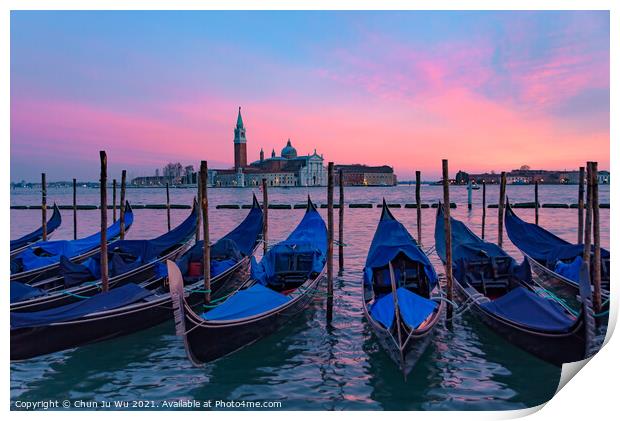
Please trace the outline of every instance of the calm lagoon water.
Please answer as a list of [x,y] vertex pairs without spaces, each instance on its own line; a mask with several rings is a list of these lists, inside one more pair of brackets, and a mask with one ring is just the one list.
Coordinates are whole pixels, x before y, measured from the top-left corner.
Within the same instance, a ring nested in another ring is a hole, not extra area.
[[[90,400],[164,400],[171,399],[281,401],[284,410],[315,410],[338,409],[361,410],[496,410],[525,408],[543,403],[554,395],[561,371],[510,345],[467,314],[455,320],[452,330],[439,329],[433,342],[406,382],[397,368],[380,348],[363,319],[361,308],[361,274],[368,248],[380,214],[380,209],[345,209],[345,270],[335,281],[335,313],[332,326],[325,326],[325,303],[321,298],[302,316],[272,336],[203,368],[194,368],[185,356],[182,344],[174,334],[173,322],[122,338],[11,364],[11,400],[77,399]],[[227,203],[251,204],[252,189],[213,189],[209,191],[211,238],[217,238],[238,224],[246,214],[247,210],[216,210],[215,205]],[[383,196],[390,203],[414,203],[414,186],[399,186],[394,188],[346,188],[346,202],[380,203]],[[568,241],[576,242],[577,209],[540,209],[540,224]],[[165,210],[137,210],[127,239],[152,238],[166,230]],[[466,222],[475,232],[480,233],[482,190],[473,191],[474,209],[468,212],[466,187],[451,187],[451,200],[458,204],[452,215]],[[270,203],[303,203],[308,193],[316,203],[326,203],[326,188],[270,189]],[[303,210],[270,210],[270,241],[282,240],[302,216]],[[30,232],[40,224],[40,210],[11,210],[11,239]],[[540,186],[540,203],[577,203],[577,186]],[[131,203],[152,204],[165,202],[165,189],[128,189],[127,198]],[[78,236],[88,235],[99,229],[99,211],[78,211]],[[435,209],[423,209],[423,248],[430,249],[433,244]],[[11,192],[11,205],[40,204],[40,192],[17,188]],[[533,186],[508,186],[507,193],[512,202],[533,201]],[[393,209],[394,214],[415,236],[416,232],[415,209]],[[72,239],[72,211],[62,211],[63,223],[53,239]],[[71,189],[49,189],[47,203],[71,204]],[[497,235],[497,209],[487,209],[487,239],[495,242]],[[195,191],[187,189],[171,189],[171,203],[190,204]],[[423,185],[422,202],[435,203],[442,195],[442,187]],[[609,209],[601,209],[601,238],[603,247],[609,248]],[[98,189],[79,188],[78,204],[98,203]],[[498,203],[498,186],[488,186],[486,203]],[[177,224],[187,216],[189,210],[172,210],[172,224]],[[518,216],[533,222],[534,209],[517,209]],[[505,249],[520,260],[521,255],[505,236]],[[609,204],[609,186],[601,186],[600,202]],[[435,253],[430,256],[438,272],[444,271]]]

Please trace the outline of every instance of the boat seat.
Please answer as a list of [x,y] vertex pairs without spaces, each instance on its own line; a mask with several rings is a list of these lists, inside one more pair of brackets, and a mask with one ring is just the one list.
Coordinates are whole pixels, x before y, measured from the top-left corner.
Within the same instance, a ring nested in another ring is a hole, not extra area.
[[470,260],[467,262],[465,278],[468,283],[478,290],[481,290],[485,296],[489,290],[494,289],[506,290],[510,285],[511,274],[510,271],[510,258],[494,258],[486,256],[475,260]]

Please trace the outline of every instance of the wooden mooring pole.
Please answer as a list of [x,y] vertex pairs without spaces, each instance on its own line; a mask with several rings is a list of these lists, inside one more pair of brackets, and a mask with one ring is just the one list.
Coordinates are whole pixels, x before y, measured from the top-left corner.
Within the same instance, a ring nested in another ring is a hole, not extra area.
[[486,183],[484,179],[482,182],[482,226],[481,237],[484,241],[485,237],[485,233],[486,213]]
[[266,255],[268,248],[268,197],[267,182],[266,178],[263,177],[261,187],[262,185],[263,203],[263,255]]
[[202,208],[201,177],[200,173],[199,172],[197,179],[197,199],[198,213],[198,217],[195,237],[195,241],[197,244],[200,240],[200,233]]
[[418,244],[422,244],[422,225],[421,202],[421,172],[416,170],[416,206],[417,240]]
[[344,263],[344,182],[343,171],[341,168],[339,171],[339,235],[338,239],[339,261],[339,273],[340,277],[343,273]]
[[498,246],[501,248],[503,244],[503,235],[504,213],[505,200],[506,188],[506,174],[503,170],[501,174],[500,187],[500,192],[498,208]]
[[117,218],[116,213],[116,194],[117,184],[116,179],[113,179],[112,187],[112,191],[113,207],[112,205],[113,211],[113,222],[116,222]]
[[76,194],[77,187],[77,183],[76,178],[73,178],[73,236],[74,240],[77,239],[77,192]]
[[592,213],[593,233],[594,253],[592,265],[593,267],[593,273],[594,293],[593,302],[595,310],[597,313],[601,311],[602,302],[601,301],[601,257],[600,234],[600,220],[598,182],[598,162],[591,162],[592,196]]
[[210,261],[210,242],[209,227],[208,206],[207,183],[207,175],[208,171],[207,166],[207,161],[201,161],[200,170],[201,200],[201,206],[203,226],[203,237],[204,241],[203,252],[203,272],[205,292],[205,301],[208,305],[211,300],[211,284]]
[[167,221],[167,226],[169,232],[171,229],[171,224],[170,205],[170,204],[169,183],[167,181],[166,186],[166,201]]
[[122,170],[121,178],[120,199],[120,238],[121,240],[125,238],[125,216],[126,206],[125,202],[126,186],[126,170]]
[[584,238],[583,261],[589,265],[590,265],[592,233],[592,191],[591,168],[591,163],[587,161],[586,172],[586,177],[587,191],[585,207],[585,219]]
[[472,184],[471,180],[468,180],[467,190],[468,204],[468,210],[472,211]]
[[334,184],[334,162],[328,162],[328,177],[327,206],[328,204],[327,213],[328,225],[327,274],[327,321],[331,323],[333,308],[333,251],[334,231],[333,208]]
[[585,168],[580,166],[579,171],[579,178],[578,201],[578,244],[583,244],[584,228],[584,194],[585,172]]
[[107,292],[109,290],[108,279],[108,264],[107,241],[107,157],[105,151],[100,151],[100,200],[101,218],[100,249],[100,274],[103,292]]
[[47,211],[47,199],[46,178],[46,174],[42,172],[41,177],[41,183],[42,203],[41,207],[42,213],[42,240],[45,241],[47,240],[47,219],[46,215]]
[[[452,253],[451,223],[450,216],[450,206],[449,181],[448,160],[444,159],[442,162],[442,169],[443,199],[444,221],[444,232],[446,248],[446,257],[445,268],[446,278],[447,298],[451,303],[453,300],[453,286]],[[447,317],[450,321],[452,317],[453,311],[452,305],[447,305]]]
[[535,199],[535,224],[539,226],[539,181],[535,179],[535,193],[534,191]]

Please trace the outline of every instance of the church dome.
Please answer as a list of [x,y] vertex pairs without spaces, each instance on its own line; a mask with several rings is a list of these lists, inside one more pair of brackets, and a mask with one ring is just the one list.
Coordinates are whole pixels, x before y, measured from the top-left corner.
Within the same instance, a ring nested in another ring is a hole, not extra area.
[[282,157],[287,159],[296,158],[297,156],[297,152],[295,148],[291,145],[291,142],[289,138],[286,145],[283,149],[282,148],[281,155]]

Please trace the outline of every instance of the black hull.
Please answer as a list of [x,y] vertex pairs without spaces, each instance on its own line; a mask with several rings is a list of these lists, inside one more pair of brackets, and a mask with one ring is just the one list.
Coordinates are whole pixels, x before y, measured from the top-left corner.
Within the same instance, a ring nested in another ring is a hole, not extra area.
[[308,291],[282,308],[248,319],[227,323],[216,323],[207,321],[192,311],[190,307],[184,301],[185,327],[185,345],[188,356],[194,365],[201,365],[232,353],[271,334],[279,329],[305,310],[313,299],[316,292],[320,287],[324,278],[324,271],[311,281],[304,284]]
[[[23,360],[119,337],[155,326],[173,318],[172,297],[166,293],[152,300],[140,302],[118,309],[93,314],[78,320],[48,325],[43,327],[27,328],[11,330],[11,361]],[[230,291],[240,287],[247,281],[249,270],[250,257],[247,257],[228,271],[213,279],[212,289],[214,298],[225,295],[226,291]],[[204,293],[192,293],[187,299],[191,305],[196,305],[202,302],[204,298]],[[162,284],[166,278],[159,278],[158,283]],[[194,289],[199,289],[201,285],[196,285]]]
[[[11,304],[11,311],[20,312],[31,312],[45,310],[73,303],[83,299],[79,297],[89,297],[101,292],[101,282],[82,286],[78,286],[67,290],[55,292],[47,295],[17,302]],[[189,248],[189,243],[186,243],[156,261],[150,263],[118,276],[114,277],[109,280],[109,287],[114,288],[119,287],[131,282],[132,283],[140,284],[144,282],[148,282],[147,288],[151,289],[158,286],[157,281],[159,277],[157,274],[156,265],[167,260],[174,260]]]
[[[560,367],[564,363],[579,361],[586,358],[586,328],[582,315],[578,318],[570,331],[565,333],[552,333],[524,328],[489,312],[474,302],[471,307],[473,313],[488,327],[509,342],[531,354],[549,363]],[[464,300],[470,299],[471,295],[458,281],[454,280],[455,289],[460,298]]]
[[369,313],[365,301],[363,304],[363,311],[364,315],[379,343],[387,353],[395,364],[403,371],[404,376],[407,377],[413,369],[428,347],[434,335],[435,328],[442,318],[445,313],[445,302],[442,301],[435,317],[424,330],[412,334],[403,350],[404,362],[404,367],[402,367],[401,356],[399,348],[389,331],[372,319]]

